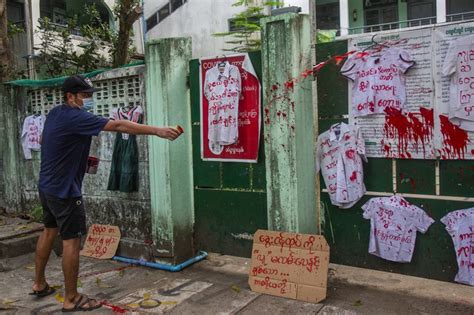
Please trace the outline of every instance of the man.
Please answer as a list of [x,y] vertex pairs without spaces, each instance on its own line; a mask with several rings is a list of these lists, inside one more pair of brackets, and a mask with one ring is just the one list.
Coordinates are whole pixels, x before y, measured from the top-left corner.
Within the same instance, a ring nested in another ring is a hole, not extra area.
[[64,83],[62,89],[65,95],[65,103],[54,108],[50,111],[46,120],[43,132],[41,154],[41,165],[39,181],[39,194],[43,210],[44,230],[37,243],[35,261],[35,278],[32,295],[43,297],[54,293],[54,289],[49,286],[45,277],[45,270],[57,233],[61,235],[63,242],[63,268],[65,287],[65,294],[62,312],[87,311],[101,307],[100,302],[77,292],[77,284],[79,265],[79,257],[81,237],[86,236],[86,221],[81,189],[83,179],[86,169],[92,136],[96,136],[102,131],[109,131],[133,134],[154,135],[172,141],[180,135],[180,131],[170,128],[162,128],[144,125],[125,120],[111,120],[91,114],[87,110],[91,108],[93,104],[92,94],[96,91],[89,79],[78,75],[67,78]]

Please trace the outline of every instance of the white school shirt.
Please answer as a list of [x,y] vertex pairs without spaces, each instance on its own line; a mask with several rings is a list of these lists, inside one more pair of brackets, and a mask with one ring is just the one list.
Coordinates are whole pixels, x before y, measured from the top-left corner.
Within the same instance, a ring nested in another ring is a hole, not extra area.
[[226,62],[224,70],[221,74],[218,68],[218,64],[206,72],[204,87],[204,94],[209,103],[208,112],[208,138],[210,145],[215,144],[219,146],[232,144],[236,142],[238,138],[238,108],[241,90],[241,76],[238,67]]
[[457,261],[459,270],[455,277],[455,281],[463,284],[474,285],[474,208],[465,209],[454,211],[449,213],[440,220],[446,227],[446,229],[451,236],[453,241]]
[[369,253],[387,260],[398,262],[410,262],[414,251],[417,231],[425,233],[434,220],[430,217],[420,208],[410,203],[400,196],[396,195],[391,197],[379,197],[370,199],[367,203],[362,206],[363,211],[363,217],[370,220],[371,224],[371,228],[369,246]]
[[45,117],[44,115],[32,115],[25,118],[23,125],[21,136],[21,141],[25,159],[32,159],[31,151],[41,151],[41,144],[40,144],[42,132],[44,127]]
[[387,48],[379,52],[357,53],[352,54],[346,61],[341,69],[341,74],[349,79],[353,81],[351,112],[354,117],[365,116],[371,114],[384,113],[386,107],[390,107],[398,109],[404,109],[406,101],[405,73],[409,68],[415,64],[410,54],[405,50],[398,48]]
[[[127,111],[125,107],[120,107],[114,108],[110,111],[109,115],[109,119],[114,120],[127,120],[138,123],[141,123],[143,114],[143,109],[141,106],[137,105],[135,106],[134,106],[128,110]],[[125,133],[122,133],[122,139],[126,140],[129,138],[129,134]]]
[[449,120],[454,124],[467,131],[474,131],[474,35],[471,35],[458,38],[450,44],[443,66],[442,74],[446,76],[451,76],[449,109],[448,114]]
[[361,156],[366,160],[365,155],[365,145],[361,134],[358,128],[354,126],[350,126],[344,123],[334,125],[328,130],[319,135],[316,146],[316,174],[320,169],[332,204],[343,208],[350,208],[363,196],[366,191],[363,179],[363,168]]

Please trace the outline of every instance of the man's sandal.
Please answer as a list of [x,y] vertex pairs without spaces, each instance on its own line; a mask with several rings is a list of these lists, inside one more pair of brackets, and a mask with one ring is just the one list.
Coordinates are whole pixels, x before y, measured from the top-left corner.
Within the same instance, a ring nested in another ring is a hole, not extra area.
[[33,292],[29,293],[29,295],[33,295],[37,297],[45,297],[50,295],[54,293],[55,293],[56,290],[53,288],[48,285],[50,284],[46,284],[45,288],[42,290],[33,290]]
[[101,303],[96,304],[98,305],[92,306],[84,307],[84,305],[97,300],[89,298],[85,295],[81,295],[79,299],[76,303],[74,307],[69,309],[63,308],[62,307],[62,312],[85,312],[94,310],[99,308],[103,306]]

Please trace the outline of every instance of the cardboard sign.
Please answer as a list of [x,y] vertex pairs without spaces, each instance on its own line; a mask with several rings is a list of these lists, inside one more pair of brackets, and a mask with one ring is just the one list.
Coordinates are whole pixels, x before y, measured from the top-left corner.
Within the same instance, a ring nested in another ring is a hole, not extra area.
[[254,235],[251,263],[249,277],[249,284],[251,289],[256,292],[285,297],[309,302],[318,303],[326,298],[329,257],[329,246],[323,236],[259,230]]
[[89,229],[85,244],[83,250],[79,253],[83,256],[85,256],[102,259],[108,259],[112,258],[115,254],[118,247],[121,236],[120,230],[117,226],[93,224]]

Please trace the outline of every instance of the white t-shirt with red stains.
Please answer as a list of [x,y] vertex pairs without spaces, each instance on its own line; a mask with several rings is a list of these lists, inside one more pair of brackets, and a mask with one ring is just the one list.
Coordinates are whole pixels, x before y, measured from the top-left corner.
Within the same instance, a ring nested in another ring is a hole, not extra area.
[[448,50],[444,63],[442,73],[446,76],[451,76],[449,110],[448,116],[450,121],[462,129],[469,131],[474,131],[474,35],[470,35],[459,38],[451,43]]
[[454,280],[457,282],[470,285],[474,285],[474,208],[469,208],[467,209],[459,210],[451,212],[442,218],[441,222],[446,225],[446,229],[452,238],[454,246],[459,269]]
[[41,151],[41,138],[44,126],[45,120],[46,119],[44,115],[31,115],[26,117],[24,121],[21,136],[21,141],[25,159],[32,159],[31,151]]
[[341,74],[349,79],[353,81],[351,100],[352,98],[351,113],[354,117],[365,116],[371,114],[384,113],[386,107],[390,107],[398,109],[404,109],[406,101],[405,72],[415,63],[412,59],[411,55],[405,50],[398,48],[386,48],[379,52],[359,53],[352,54],[346,61],[341,69]]
[[238,109],[241,92],[241,78],[240,71],[238,67],[230,64],[229,62],[225,62],[225,67],[220,72],[217,64],[206,72],[205,77],[204,90],[204,94],[209,102],[208,113],[208,129],[209,149],[215,154],[220,154],[222,151],[222,146],[232,144],[236,142],[238,138]]
[[434,221],[420,208],[410,203],[400,196],[396,195],[391,197],[379,197],[370,199],[367,203],[362,206],[363,211],[363,217],[371,221],[371,229],[369,245],[369,253],[387,260],[398,262],[410,262],[412,258],[415,245],[417,231],[425,233]]
[[343,208],[350,208],[365,194],[366,190],[363,178],[363,168],[361,156],[365,161],[365,144],[361,134],[357,127],[348,125],[344,123],[332,125],[328,131],[326,131],[319,135],[316,146],[316,173],[320,170],[324,179],[330,198],[332,204]]

